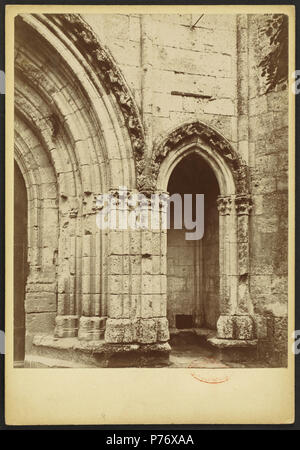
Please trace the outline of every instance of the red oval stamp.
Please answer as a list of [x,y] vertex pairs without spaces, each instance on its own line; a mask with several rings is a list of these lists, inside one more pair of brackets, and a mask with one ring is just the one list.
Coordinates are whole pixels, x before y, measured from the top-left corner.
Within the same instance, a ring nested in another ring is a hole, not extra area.
[[[214,359],[210,359],[206,361],[204,358],[200,360],[194,360],[189,364],[188,368],[193,369],[217,369],[228,368],[228,366],[219,361]],[[196,380],[208,384],[220,384],[228,381],[229,377],[226,375],[215,375],[217,376],[206,375],[199,372],[199,373],[193,370],[190,375]]]

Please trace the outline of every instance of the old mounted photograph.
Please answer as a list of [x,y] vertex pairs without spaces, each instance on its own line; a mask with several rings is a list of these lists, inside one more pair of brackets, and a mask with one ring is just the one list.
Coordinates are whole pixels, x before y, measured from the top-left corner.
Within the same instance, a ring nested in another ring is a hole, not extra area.
[[[291,72],[294,18],[292,7],[275,7],[250,9],[206,7],[175,7],[156,12],[154,7],[110,7],[112,11],[70,7],[31,7],[31,11],[15,7],[9,18],[14,25],[11,62],[13,73],[13,147],[8,150],[11,159],[13,268],[11,294],[13,367],[21,374],[42,374],[57,368],[57,378],[73,373],[73,369],[100,369],[96,373],[119,369],[125,374],[127,369],[167,371],[183,369],[192,374],[188,382],[225,383],[229,369],[287,369],[294,299],[291,281],[294,257],[289,244],[293,236],[294,192],[294,159]],[[200,369],[212,369],[208,378]]]

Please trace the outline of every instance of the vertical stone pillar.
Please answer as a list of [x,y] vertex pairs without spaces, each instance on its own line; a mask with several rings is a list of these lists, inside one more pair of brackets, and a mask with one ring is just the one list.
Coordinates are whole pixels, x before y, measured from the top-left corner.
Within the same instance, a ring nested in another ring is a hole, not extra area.
[[252,316],[252,305],[249,292],[249,213],[251,209],[251,198],[247,195],[238,195],[234,197],[219,197],[217,201],[219,212],[220,244],[220,316],[217,323],[217,338],[224,339],[250,340],[254,339],[254,326]]
[[77,198],[61,198],[61,206],[60,229],[58,259],[58,308],[56,320],[55,335],[59,337],[74,337],[78,335],[79,340],[97,340],[103,337],[106,317],[102,317],[101,301],[102,287],[101,280],[103,256],[102,243],[102,235],[96,224],[96,202],[97,196],[90,193],[85,193],[82,208],[79,214],[79,206]]
[[78,339],[87,341],[96,340],[103,338],[106,319],[105,313],[102,307],[102,296],[103,294],[101,281],[104,274],[102,239],[102,230],[99,229],[96,222],[96,215],[98,210],[97,201],[97,196],[90,193],[85,194],[83,205],[82,230],[81,269],[82,270],[81,279],[81,300]]
[[[168,324],[166,317],[166,229],[162,229],[164,209],[160,203],[151,201],[151,194],[147,194],[135,204],[134,197],[139,194],[134,192],[129,195],[127,207],[128,219],[128,230],[109,230],[109,251],[108,258],[109,264],[108,287],[108,318],[106,323],[105,340],[109,343],[128,343],[151,344],[165,342],[169,339]],[[156,214],[158,218],[157,227],[152,227],[151,216]],[[136,227],[131,227],[135,216],[140,224]],[[136,217],[137,206],[140,211]]]
[[237,339],[247,339],[252,340],[255,336],[253,320],[251,316],[253,313],[253,307],[249,290],[249,216],[252,206],[251,196],[247,194],[236,195],[235,202],[237,217],[237,229],[238,251],[238,301],[236,313],[236,322],[235,333]]
[[166,317],[167,293],[167,276],[166,269],[167,247],[167,215],[168,203],[167,205],[168,194],[157,192],[153,194],[147,192],[147,204],[145,211],[148,217],[148,228],[141,231],[142,235],[142,246],[141,250],[142,262],[142,274],[141,307],[138,336],[137,337],[139,343],[147,343],[164,342],[169,340],[169,332],[168,321]]
[[239,153],[245,162],[249,164],[249,159],[252,152],[249,153],[249,80],[250,79],[249,72],[249,67],[251,67],[249,60],[248,18],[248,14],[239,14],[236,16],[237,24],[237,88],[237,139]]
[[110,210],[110,225],[107,230],[108,245],[107,262],[108,266],[107,285],[107,317],[105,335],[105,341],[111,343],[129,343],[134,341],[134,327],[131,318],[138,302],[137,297],[140,289],[136,277],[140,270],[140,262],[138,257],[140,248],[139,237],[135,231],[128,228],[128,216],[130,212],[128,205],[128,201],[129,193],[126,191],[122,192],[112,191],[110,193],[114,202]]
[[60,228],[58,255],[58,275],[57,294],[58,298],[57,315],[55,321],[55,329],[54,334],[58,337],[73,337],[77,336],[78,330],[78,319],[76,303],[76,235],[77,227],[78,205],[76,199],[61,198],[61,205]]

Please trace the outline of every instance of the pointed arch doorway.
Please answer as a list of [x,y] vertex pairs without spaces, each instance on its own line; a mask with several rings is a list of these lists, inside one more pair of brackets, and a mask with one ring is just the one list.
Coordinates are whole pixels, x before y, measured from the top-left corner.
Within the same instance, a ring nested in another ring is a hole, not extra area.
[[[182,255],[180,262],[193,267],[192,275],[180,285],[178,298],[193,298],[192,302],[186,300],[186,307],[177,308],[179,300],[171,303],[174,298],[172,284],[167,283],[166,304],[171,329],[176,326],[176,315],[183,316],[192,316],[188,319],[189,327],[197,328],[208,325],[212,332],[209,342],[221,348],[229,343],[232,347],[239,346],[242,340],[246,346],[255,343],[256,332],[253,316],[253,306],[249,288],[249,216],[252,206],[249,183],[249,174],[247,166],[231,145],[220,133],[201,122],[197,121],[184,124],[167,135],[155,148],[152,164],[156,190],[162,192],[183,189],[182,185],[184,178],[189,185],[189,189],[203,189],[207,196],[206,203],[206,222],[202,247],[202,257],[195,261],[195,254],[199,253],[199,249],[188,250],[181,237]],[[172,231],[169,232],[167,255],[168,271],[167,276],[168,282],[172,272],[172,264],[169,252],[172,240]],[[206,173],[207,181],[201,186],[201,174]],[[180,328],[185,328],[185,324],[181,322]],[[203,274],[207,275],[204,280]]]
[[195,203],[196,194],[204,194],[204,234],[201,239],[193,240],[186,240],[186,232],[191,232],[187,228],[175,229],[173,220],[167,234],[167,316],[171,330],[190,329],[196,328],[215,329],[219,315],[219,216],[217,208],[217,198],[220,192],[217,180],[211,168],[205,160],[197,153],[191,153],[177,164],[170,176],[168,184],[169,195],[180,194],[182,199],[185,194],[191,194],[193,200],[192,205],[192,219],[196,219]]

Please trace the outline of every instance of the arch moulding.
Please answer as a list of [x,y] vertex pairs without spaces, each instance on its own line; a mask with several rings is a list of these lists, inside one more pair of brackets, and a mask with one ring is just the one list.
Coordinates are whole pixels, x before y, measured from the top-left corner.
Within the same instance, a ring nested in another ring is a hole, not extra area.
[[[117,187],[120,182],[132,189],[139,188],[143,181],[144,135],[137,106],[123,77],[109,52],[101,46],[97,36],[78,14],[40,15],[17,15],[16,22],[16,42],[15,69],[16,74],[15,105],[17,114],[28,130],[21,130],[25,137],[30,132],[30,145],[39,156],[43,153],[48,162],[41,174],[51,173],[51,180],[56,186],[55,197],[41,202],[41,214],[48,214],[47,203],[55,204],[52,211],[58,219],[58,229],[51,233],[42,232],[42,227],[37,228],[38,237],[30,250],[33,255],[40,254],[39,247],[46,248],[45,239],[53,240],[53,250],[43,252],[49,256],[41,259],[41,270],[31,266],[31,272],[35,274],[33,289],[39,289],[38,282],[43,281],[42,274],[46,271],[46,259],[53,266],[54,280],[53,296],[58,298],[51,305],[51,314],[55,315],[55,336],[60,337],[78,337],[83,340],[98,340],[104,333],[110,290],[106,261],[108,257],[109,242],[105,234],[96,227],[97,195]],[[28,158],[24,157],[24,171],[31,179],[35,172]],[[18,157],[26,156],[25,147],[20,144]],[[46,176],[36,183],[39,189]],[[39,209],[34,202],[34,214]],[[31,276],[26,282],[28,289]],[[45,228],[48,221],[43,221]]]
[[255,343],[255,327],[253,319],[253,307],[249,292],[249,216],[252,205],[249,184],[249,173],[247,165],[235,151],[229,142],[217,131],[201,122],[197,121],[184,124],[173,131],[155,146],[152,159],[152,176],[150,189],[157,191],[167,191],[168,182],[172,172],[179,162],[189,155],[196,154],[203,158],[213,170],[219,185],[220,193],[217,199],[217,206],[219,213],[219,269],[220,283],[219,306],[220,315],[217,324],[217,337],[210,340],[213,344],[223,346],[223,339],[230,339],[233,345],[241,345],[241,340],[251,344]]
[[94,72],[94,76],[98,77],[105,89],[107,94],[112,93],[123,116],[125,124],[130,138],[136,169],[137,189],[143,189],[146,178],[144,174],[145,165],[144,161],[145,145],[145,140],[143,127],[140,118],[138,108],[126,83],[112,56],[107,49],[102,46],[98,38],[92,29],[79,14],[45,14],[44,16],[48,22],[55,24],[67,37],[76,47],[85,59],[92,65]]

